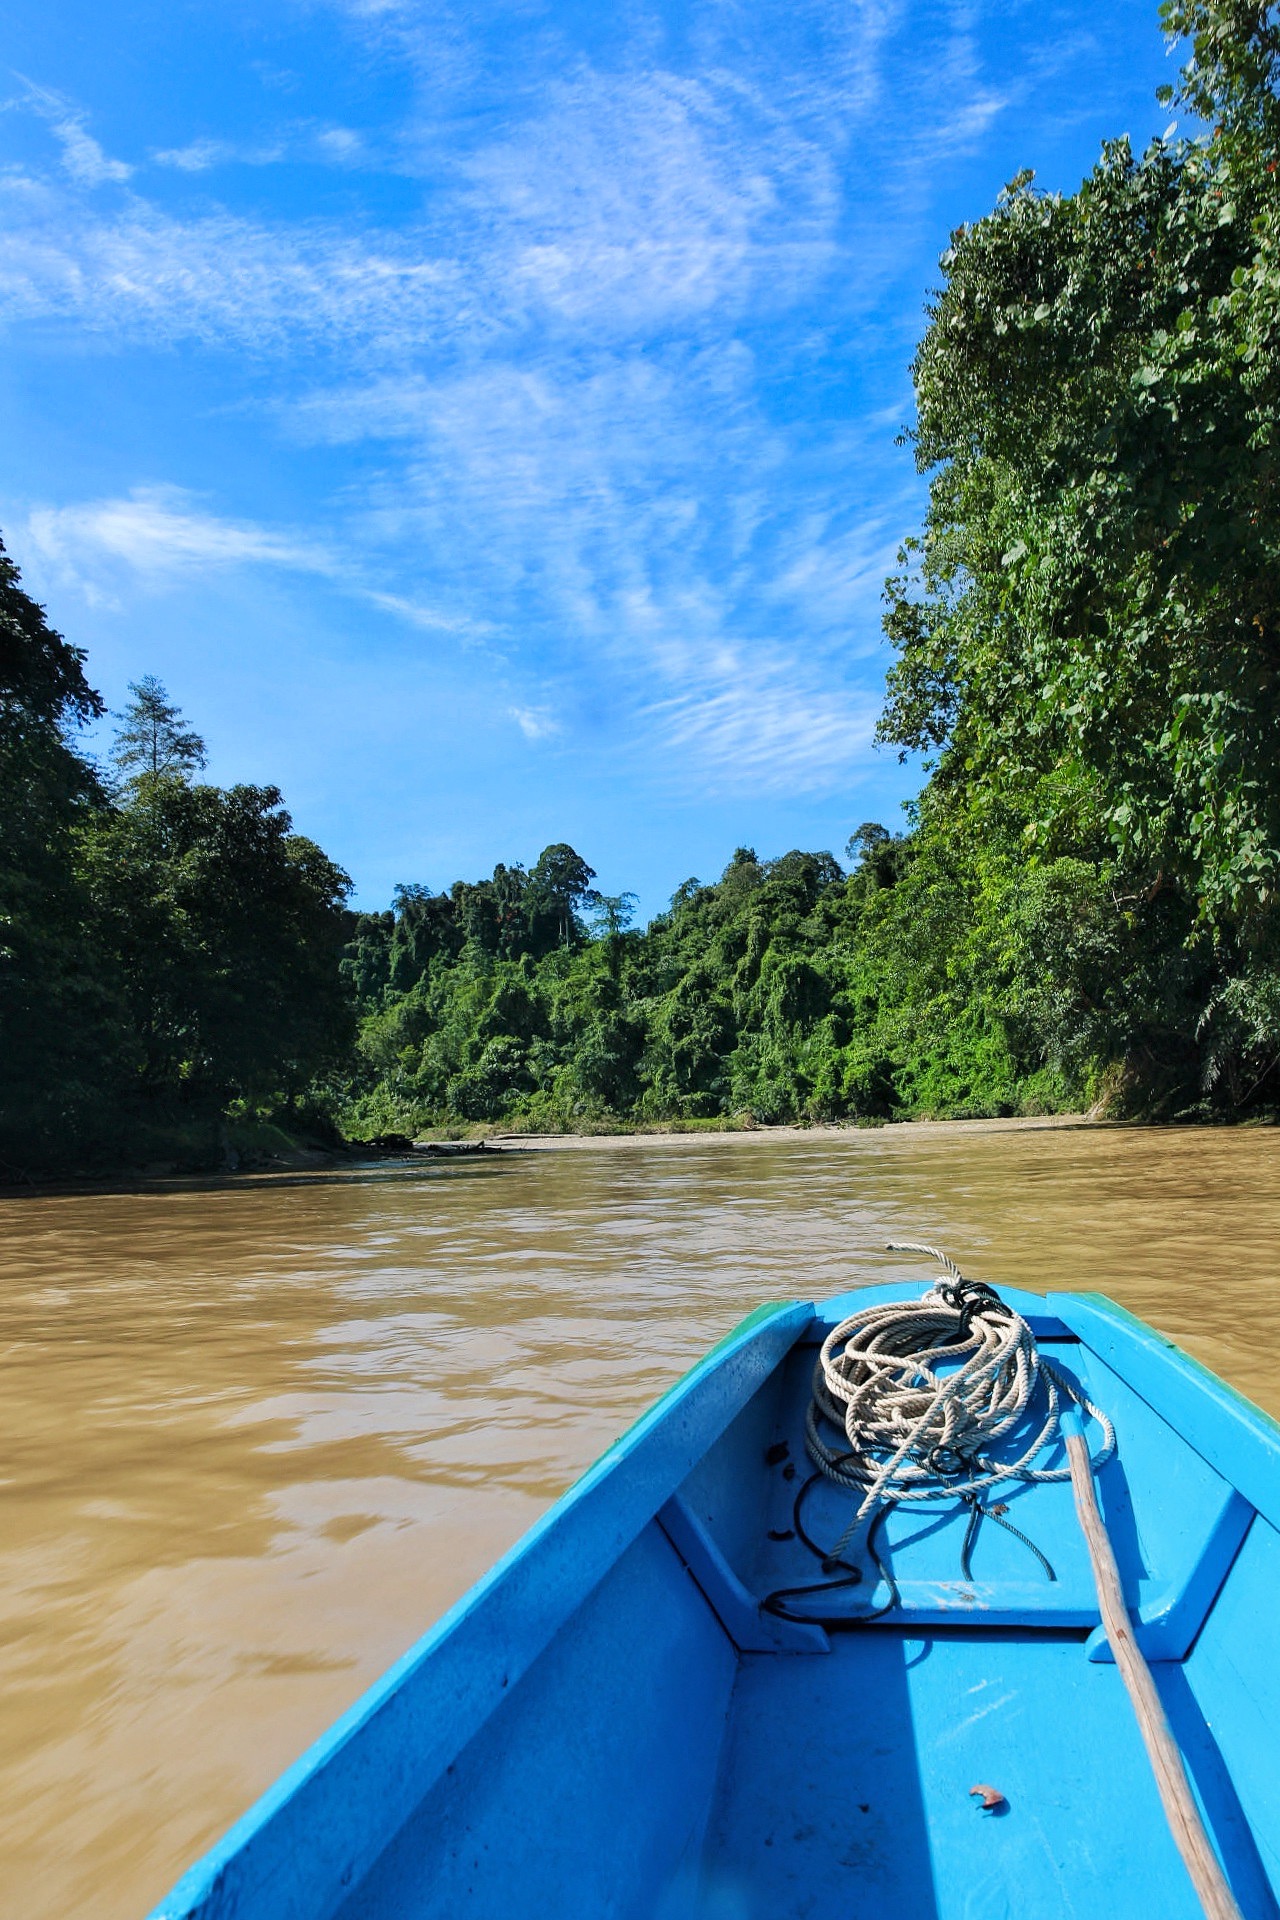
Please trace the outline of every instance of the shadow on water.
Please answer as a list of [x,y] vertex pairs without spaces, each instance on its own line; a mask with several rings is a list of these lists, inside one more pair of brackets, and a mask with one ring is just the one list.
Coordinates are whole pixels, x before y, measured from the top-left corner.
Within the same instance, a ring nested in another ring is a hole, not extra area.
[[505,1171],[504,1164],[531,1157],[533,1149],[504,1146],[486,1153],[428,1156],[402,1161],[377,1160],[317,1166],[230,1172],[154,1175],[136,1174],[90,1179],[0,1181],[0,1203],[90,1196],[143,1195],[160,1198],[167,1194],[270,1193],[301,1187],[396,1187],[445,1178],[499,1176]]

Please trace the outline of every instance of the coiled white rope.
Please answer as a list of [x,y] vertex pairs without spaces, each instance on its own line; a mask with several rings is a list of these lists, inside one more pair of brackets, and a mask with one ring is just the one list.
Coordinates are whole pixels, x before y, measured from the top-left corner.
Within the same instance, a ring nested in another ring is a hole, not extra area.
[[[1111,1420],[1041,1355],[1026,1320],[984,1284],[967,1281],[949,1257],[932,1247],[890,1242],[891,1250],[926,1254],[940,1263],[948,1275],[920,1300],[868,1306],[829,1332],[820,1350],[806,1422],[806,1451],[821,1475],[861,1496],[857,1511],[829,1557],[836,1562],[866,1518],[888,1504],[946,1496],[970,1500],[1004,1482],[1056,1482],[1070,1479],[1070,1468],[1035,1465],[1058,1440],[1061,1415],[1076,1403],[1102,1428],[1103,1445],[1092,1461],[1096,1471],[1114,1452],[1115,1436]],[[994,1458],[990,1449],[1021,1426],[1025,1432],[1010,1457]]]
[[[895,1581],[871,1544],[878,1514],[899,1502],[954,1497],[972,1510],[962,1566],[981,1512],[1001,1517],[1003,1507],[981,1508],[980,1494],[1010,1481],[1039,1483],[1071,1480],[1110,1645],[1133,1703],[1172,1832],[1208,1920],[1241,1920],[1240,1911],[1206,1830],[1154,1681],[1138,1646],[1109,1539],[1096,1500],[1092,1478],[1116,1449],[1113,1424],[1072,1380],[1041,1357],[1030,1325],[989,1286],[968,1281],[949,1257],[931,1246],[890,1242],[890,1250],[923,1254],[940,1262],[947,1276],[918,1301],[874,1305],[836,1325],[821,1347],[806,1422],[806,1449],[819,1475],[861,1495],[859,1506],[837,1545],[823,1559],[824,1572],[843,1568],[847,1577],[818,1586],[781,1589],[762,1605],[793,1620],[787,1601],[857,1585],[861,1574],[841,1557],[864,1520],[869,1520],[866,1544],[890,1590],[890,1602],[871,1613],[817,1622],[830,1627],[878,1618],[898,1603]],[[1085,1414],[1101,1426],[1103,1445],[1091,1458],[1082,1432]],[[1068,1463],[1055,1469],[1035,1464],[1061,1439]],[[812,1550],[819,1551],[800,1525],[803,1490],[796,1503],[796,1530]],[[998,1460],[990,1450],[1013,1438]]]

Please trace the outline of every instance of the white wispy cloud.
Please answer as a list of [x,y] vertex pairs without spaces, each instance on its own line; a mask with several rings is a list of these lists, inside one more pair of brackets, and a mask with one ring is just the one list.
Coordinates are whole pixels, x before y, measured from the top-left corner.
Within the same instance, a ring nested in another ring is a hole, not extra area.
[[548,738],[560,732],[560,724],[548,707],[513,706],[507,709],[508,715],[518,726],[527,739],[534,742]]
[[[56,191],[51,181],[8,178],[10,248],[0,267],[0,312],[72,316],[98,335],[245,340],[276,348],[307,335],[366,342],[390,358],[517,338],[532,325],[624,338],[662,326],[689,326],[722,309],[777,310],[831,266],[840,195],[830,154],[759,89],[727,74],[694,78],[659,69],[621,75],[584,69],[541,93],[536,111],[452,162],[453,183],[420,219],[383,232],[336,222],[280,223],[204,211],[183,217],[135,192],[110,213]],[[362,155],[361,137],[348,128],[312,126],[254,145],[205,138],[152,154],[165,168],[198,175],[231,161],[260,166],[297,153],[349,165]],[[79,183],[127,179],[132,170],[101,155],[79,121],[61,113],[56,125],[79,141]]]
[[134,170],[131,166],[107,155],[98,141],[89,134],[81,122],[72,118],[53,123],[53,130],[60,140],[63,148],[63,166],[73,179],[88,186],[127,180]]
[[537,117],[469,158],[465,204],[481,217],[488,244],[502,260],[511,304],[598,329],[646,329],[673,318],[688,319],[751,294],[775,306],[829,266],[838,193],[829,155],[768,104],[765,95],[742,85],[657,70],[627,77],[587,72],[552,90]]
[[809,794],[848,784],[867,763],[879,708],[877,696],[818,682],[799,673],[794,658],[781,650],[772,657],[747,657],[734,662],[734,670],[706,683],[689,685],[645,710],[665,748],[669,784],[683,763],[697,766],[700,786],[709,794],[752,791],[783,795]]
[[[876,701],[849,689],[850,667],[878,641],[878,599],[901,530],[890,501],[857,515],[839,493],[853,448],[849,435],[806,488],[804,511],[778,497],[794,448],[759,415],[751,354],[692,351],[664,363],[649,354],[604,354],[573,372],[549,355],[520,370],[501,364],[442,381],[411,374],[313,394],[288,417],[300,437],[344,443],[373,438],[404,444],[389,480],[365,494],[354,539],[364,547],[429,551],[444,582],[480,571],[498,630],[531,631],[570,685],[594,686],[632,742],[636,764],[669,762],[682,782],[799,791],[836,783],[865,759]],[[789,628],[805,637],[803,649],[789,649],[778,636]]]
[[361,134],[347,127],[293,123],[270,139],[249,142],[203,137],[179,147],[152,150],[152,163],[187,173],[201,173],[229,165],[265,167],[291,159],[345,167],[358,164],[367,156],[366,142]]
[[174,487],[137,488],[129,496],[56,507],[37,507],[28,514],[29,538],[44,562],[73,570],[90,555],[120,561],[138,573],[153,576],[226,565],[265,564],[306,571],[327,571],[328,563],[316,548],[250,524],[223,519],[196,509],[185,491]]
[[422,629],[478,638],[483,628],[470,618],[454,616],[412,596],[387,592],[363,579],[358,568],[334,558],[334,545],[204,511],[188,491],[171,485],[135,488],[126,496],[63,505],[32,507],[25,516],[24,544],[49,574],[79,588],[92,602],[112,598],[121,568],[150,586],[169,586],[187,576],[245,567],[264,567],[322,577],[351,594]]
[[411,351],[426,337],[445,339],[460,329],[477,333],[454,263],[429,257],[404,237],[275,228],[218,212],[183,221],[132,195],[124,209],[109,219],[85,218],[38,183],[13,175],[0,179],[0,203],[8,212],[8,242],[0,258],[0,319],[54,317],[73,320],[91,336],[165,344],[191,339],[212,344],[247,344],[264,353],[311,339],[336,347],[359,342],[396,355]]
[[313,131],[309,143],[320,154],[335,164],[353,164],[365,156],[366,144],[363,135],[352,129],[340,126],[330,126]]
[[356,584],[349,572],[340,572],[332,576],[344,581],[368,603],[403,620],[424,631],[448,634],[466,642],[480,641],[494,632],[493,624],[477,616],[452,614],[405,594],[390,592],[365,584]]
[[[353,0],[345,14],[415,74],[416,104],[375,155],[352,129],[296,120],[255,144],[204,137],[152,152],[151,197],[99,149],[56,176],[8,176],[9,243],[0,259],[0,314],[62,320],[103,341],[245,349],[277,370],[273,417],[293,440],[378,449],[330,504],[324,538],[216,514],[192,495],[159,488],[33,512],[29,534],[45,564],[106,592],[117,568],[158,586],[214,568],[265,567],[313,576],[423,630],[499,647],[528,678],[497,707],[528,739],[583,743],[603,712],[620,751],[694,789],[811,792],[848,782],[865,763],[877,700],[858,683],[878,630],[877,595],[902,527],[906,495],[850,502],[850,477],[865,449],[857,424],[820,428],[769,403],[756,346],[762,328],[801,311],[838,329],[876,303],[899,268],[900,240],[880,203],[906,221],[940,155],[979,137],[1004,98],[984,83],[960,4],[905,109],[885,96],[886,49],[911,17],[904,0],[798,0],[765,36],[750,11],[729,3],[697,8],[682,54],[639,24],[627,59],[553,58],[526,90],[513,68],[504,118],[465,118],[481,57],[462,17],[397,0]],[[304,158],[431,177],[414,215],[380,227],[359,216],[298,219],[222,211],[207,197],[215,169]],[[806,351],[798,332],[790,342],[800,380]],[[443,153],[436,126],[464,129]],[[60,107],[57,127],[87,124]],[[814,365],[832,350],[815,332]],[[531,15],[511,32],[543,33]]]
[[189,173],[200,173],[232,162],[247,165],[270,165],[283,156],[284,148],[280,143],[250,146],[212,138],[200,138],[182,147],[154,150],[151,157],[156,164]]
[[134,170],[129,164],[109,156],[87,129],[87,115],[60,93],[19,76],[23,88],[21,103],[47,123],[60,145],[62,167],[76,184],[90,188],[127,180]]

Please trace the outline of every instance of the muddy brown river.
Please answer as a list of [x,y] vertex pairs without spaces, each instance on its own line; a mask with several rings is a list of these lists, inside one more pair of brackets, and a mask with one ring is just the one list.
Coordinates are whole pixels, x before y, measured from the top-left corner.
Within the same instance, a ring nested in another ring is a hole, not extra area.
[[160,1191],[0,1198],[0,1854],[4,1912],[30,1920],[138,1920],[180,1870],[502,1551],[635,1414],[755,1303],[924,1271],[883,1248],[891,1236],[940,1241],[977,1277],[1037,1287],[1102,1289],[1162,1328],[1270,1411],[1280,1415],[1280,1133],[981,1126],[638,1140],[505,1152],[490,1159]]

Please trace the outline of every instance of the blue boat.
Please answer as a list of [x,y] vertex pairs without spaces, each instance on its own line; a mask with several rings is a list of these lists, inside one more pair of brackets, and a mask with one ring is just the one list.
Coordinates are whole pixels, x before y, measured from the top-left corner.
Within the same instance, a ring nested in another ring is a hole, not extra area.
[[[1208,1910],[1275,1920],[1280,1882],[1280,1428],[1158,1334],[1099,1295],[1000,1293],[1031,1333],[1061,1419],[1029,1474],[965,1493],[978,1453],[933,1447],[929,1498],[883,1499],[854,1531],[859,1485],[840,1482],[854,1454],[827,1440],[834,1470],[815,1471],[814,1365],[840,1325],[874,1308],[922,1302],[925,1286],[868,1287],[824,1303],[760,1307],[645,1414],[516,1546],[297,1763],[159,1905],[153,1920],[604,1920],[1191,1920]],[[1114,1447],[1089,1416],[1097,1495],[1131,1621],[1227,1894],[1215,1907],[1197,1890],[1171,1828],[1123,1674],[1100,1623],[1099,1584],[1064,1462],[1090,1404],[1114,1423]],[[1027,1457],[1028,1411],[1019,1429],[988,1445],[982,1466]]]

